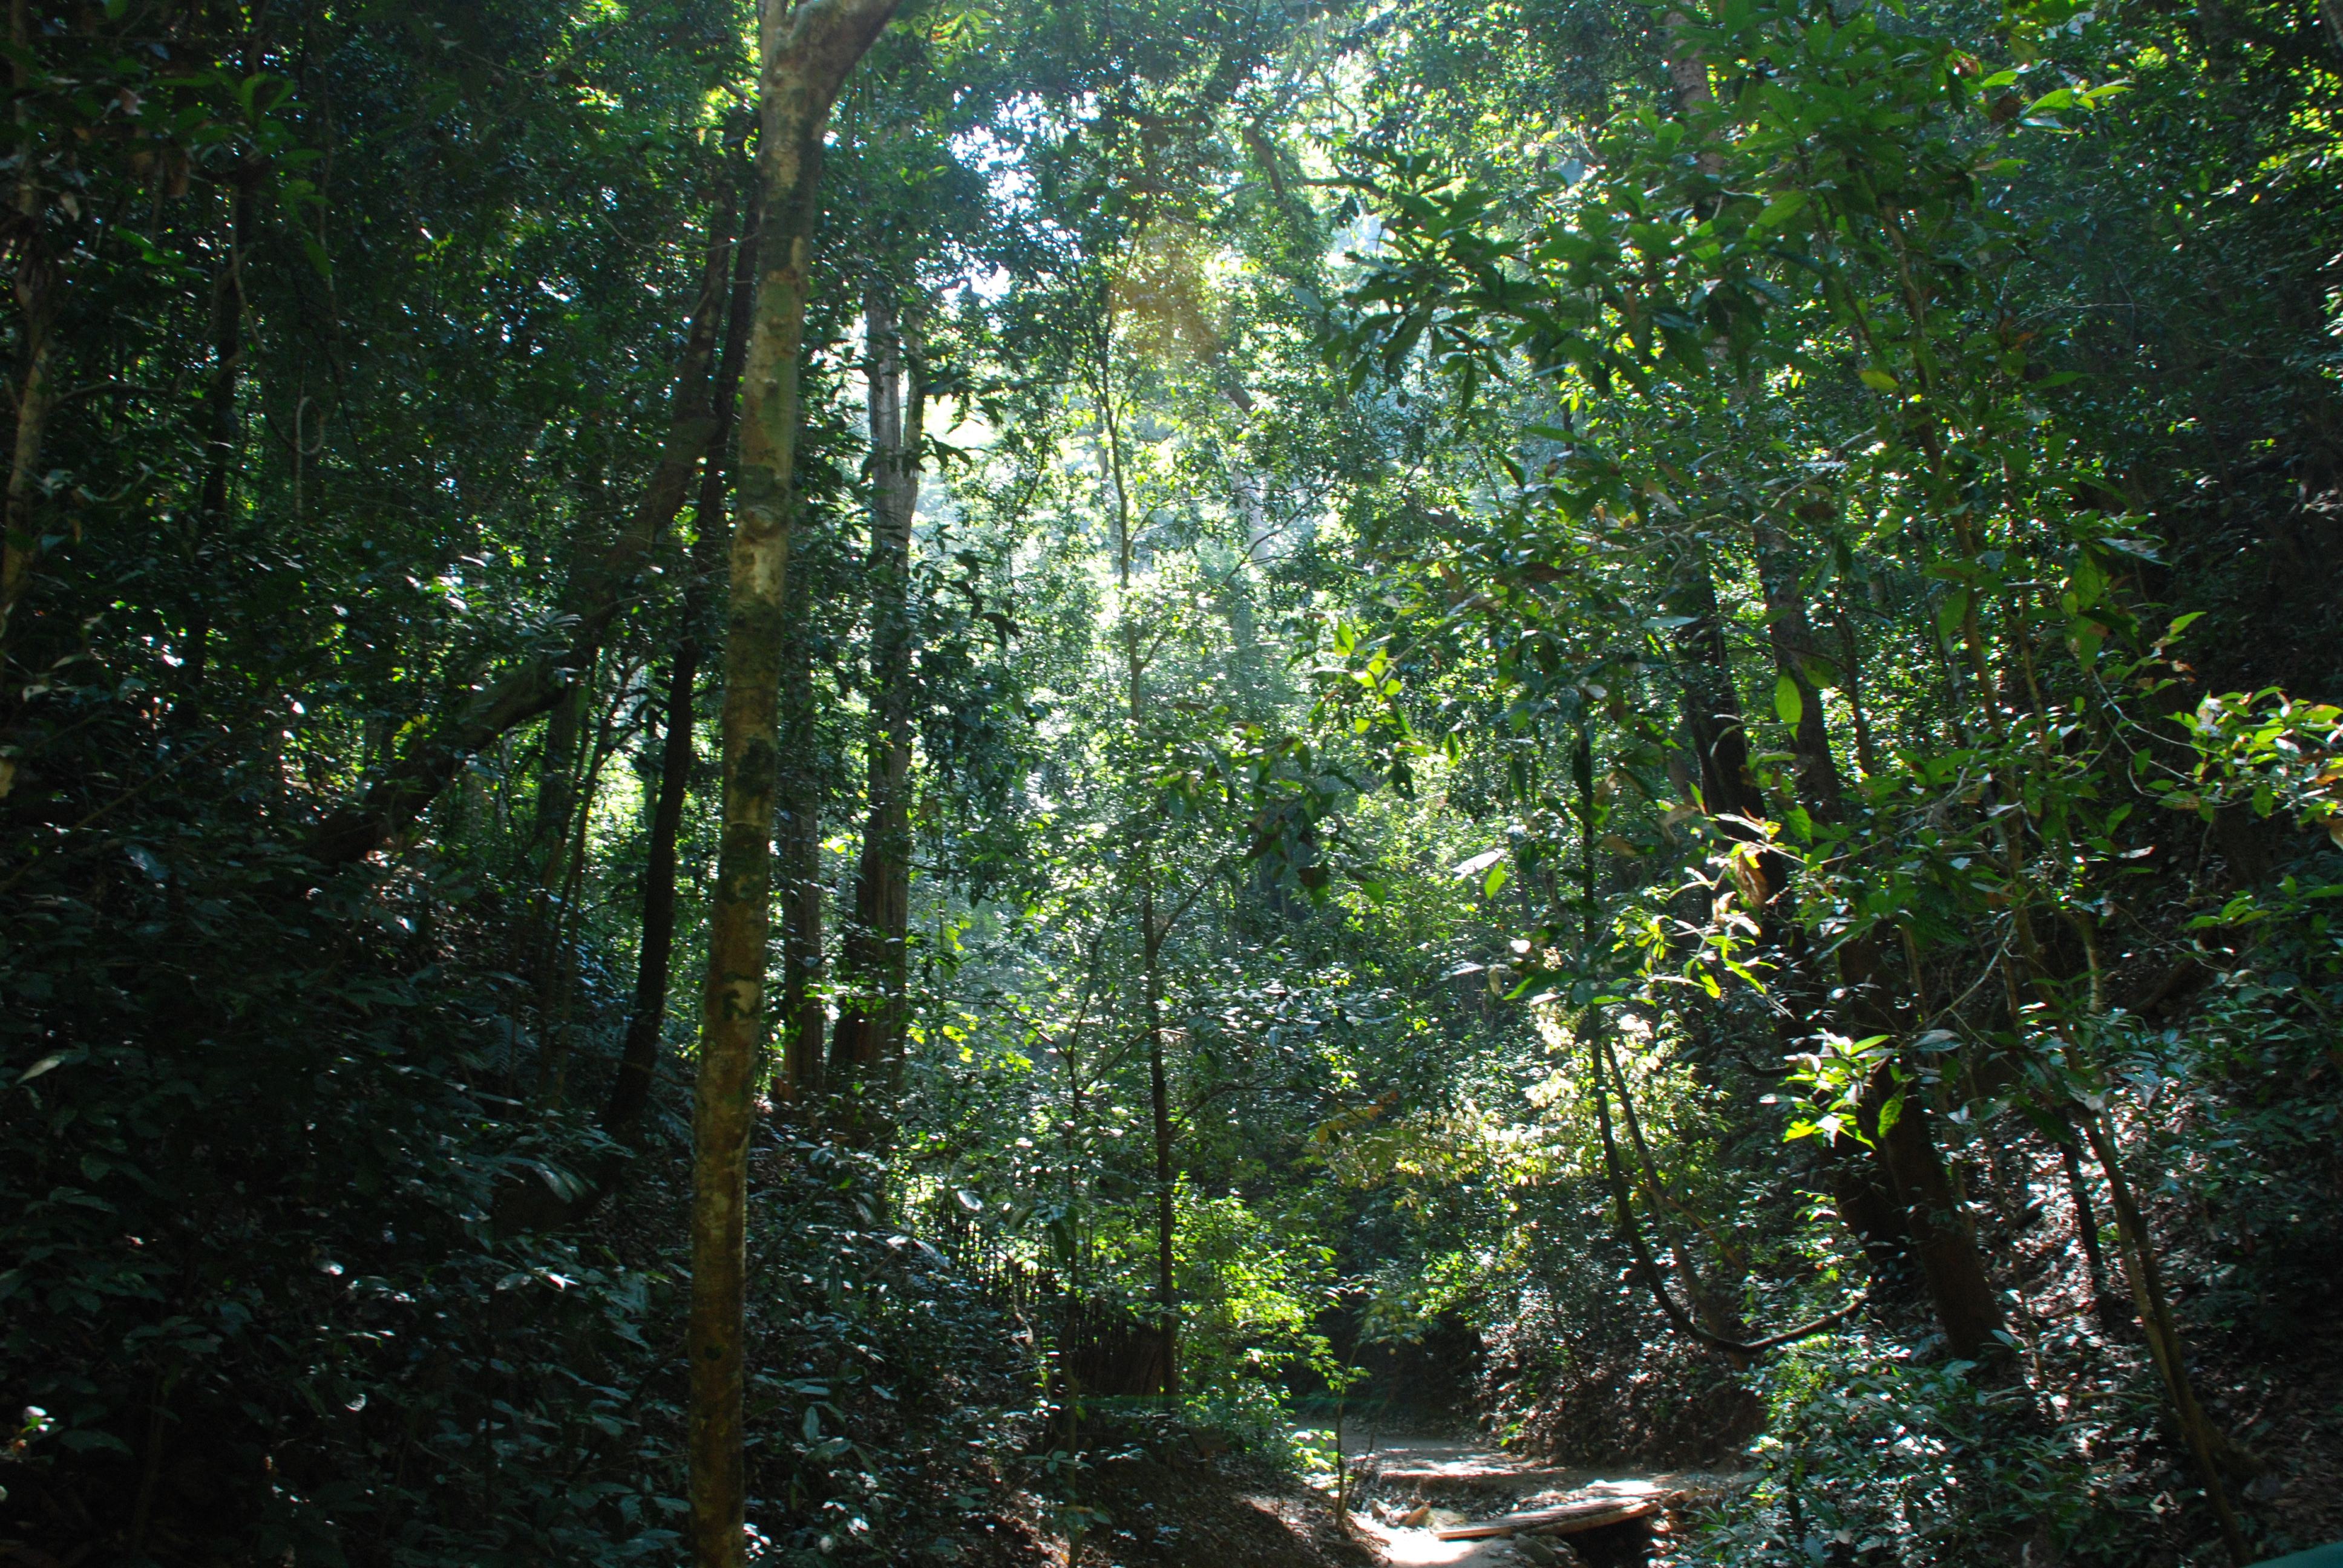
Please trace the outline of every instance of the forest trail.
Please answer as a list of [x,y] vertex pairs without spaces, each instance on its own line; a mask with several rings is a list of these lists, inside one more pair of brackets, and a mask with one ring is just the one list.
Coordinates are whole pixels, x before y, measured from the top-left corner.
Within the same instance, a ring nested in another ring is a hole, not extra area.
[[1364,1442],[1345,1444],[1345,1458],[1361,1468],[1361,1512],[1353,1514],[1360,1532],[1383,1562],[1396,1568],[1443,1568],[1463,1563],[1492,1568],[1527,1563],[1541,1568],[1574,1560],[1556,1548],[1566,1543],[1591,1567],[1648,1562],[1652,1537],[1667,1531],[1667,1512],[1561,1538],[1530,1533],[1479,1539],[1443,1540],[1442,1530],[1519,1512],[1610,1500],[1710,1496],[1729,1489],[1743,1479],[1735,1474],[1693,1471],[1656,1473],[1544,1465],[1464,1438],[1368,1432]]

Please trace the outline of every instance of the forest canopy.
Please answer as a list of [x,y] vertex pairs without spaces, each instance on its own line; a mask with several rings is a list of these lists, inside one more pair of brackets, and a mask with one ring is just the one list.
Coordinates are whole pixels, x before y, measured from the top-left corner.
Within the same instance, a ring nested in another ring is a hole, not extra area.
[[1685,1565],[2249,1564],[2343,1536],[2343,3],[2327,0],[11,0],[0,360],[11,438],[0,598],[0,1563],[246,1564],[1368,1563],[1392,1541],[1375,1434],[1474,1439],[1510,1464],[1722,1476],[1616,1560]]

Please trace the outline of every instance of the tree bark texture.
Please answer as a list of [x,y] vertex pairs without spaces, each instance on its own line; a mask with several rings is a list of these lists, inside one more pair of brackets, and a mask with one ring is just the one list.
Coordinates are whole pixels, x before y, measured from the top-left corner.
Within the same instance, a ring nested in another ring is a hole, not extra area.
[[778,724],[792,499],[791,471],[799,424],[799,358],[811,268],[822,139],[831,106],[846,77],[891,15],[897,0],[765,0],[759,25],[759,166],[763,201],[759,282],[742,379],[736,516],[730,544],[722,719],[722,825],[695,1099],[687,1444],[693,1560],[699,1568],[740,1568],[745,1563],[744,1401],[746,1155],[765,1031],[764,989],[778,769]]
[[868,573],[871,621],[872,725],[869,746],[867,812],[858,873],[855,918],[845,937],[847,998],[831,1046],[832,1088],[857,1096],[843,1111],[859,1141],[882,1140],[894,1063],[900,1059],[907,1017],[910,854],[910,779],[913,688],[910,548],[920,477],[924,393],[917,347],[887,286],[874,284],[866,303],[871,489],[871,545]]

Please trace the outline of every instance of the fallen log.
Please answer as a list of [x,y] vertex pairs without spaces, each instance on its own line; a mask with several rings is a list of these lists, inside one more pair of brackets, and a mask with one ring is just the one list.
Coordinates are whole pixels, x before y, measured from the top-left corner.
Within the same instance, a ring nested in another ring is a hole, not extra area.
[[1528,1531],[1549,1535],[1574,1533],[1636,1519],[1659,1512],[1666,1498],[1657,1494],[1636,1497],[1589,1499],[1543,1509],[1530,1510],[1435,1531],[1437,1540],[1451,1541],[1505,1537]]

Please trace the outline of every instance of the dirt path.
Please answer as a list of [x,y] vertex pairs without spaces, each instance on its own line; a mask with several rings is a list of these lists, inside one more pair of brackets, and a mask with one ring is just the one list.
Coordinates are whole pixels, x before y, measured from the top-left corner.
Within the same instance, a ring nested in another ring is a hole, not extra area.
[[[1386,1563],[1396,1568],[1433,1568],[1436,1565],[1475,1564],[1483,1568],[1540,1567],[1568,1556],[1554,1549],[1564,1542],[1539,1535],[1448,1541],[1438,1539],[1439,1529],[1516,1512],[1600,1499],[1713,1493],[1735,1483],[1736,1476],[1693,1472],[1654,1473],[1545,1466],[1463,1438],[1358,1433],[1345,1450],[1360,1478],[1360,1502],[1353,1521]],[[1667,1529],[1664,1515],[1564,1538],[1590,1564],[1645,1563],[1649,1559],[1652,1536]]]

